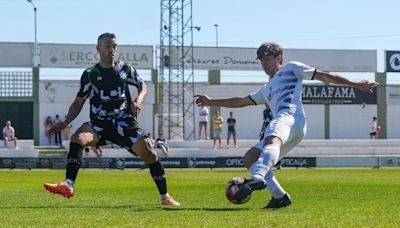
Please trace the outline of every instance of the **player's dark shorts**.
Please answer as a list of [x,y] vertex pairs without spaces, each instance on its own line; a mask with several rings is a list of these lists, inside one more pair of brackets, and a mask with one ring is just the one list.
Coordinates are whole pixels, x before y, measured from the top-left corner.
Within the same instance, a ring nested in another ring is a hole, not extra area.
[[374,136],[377,135],[377,132],[370,132],[370,136]]
[[164,143],[157,143],[156,146],[156,148],[159,148],[166,147],[166,144]]
[[134,151],[132,151],[131,146],[135,143],[140,139],[148,136],[139,126],[137,122],[133,117],[129,116],[130,117],[120,118],[96,119],[91,121],[90,123],[98,135],[100,140],[97,144],[97,146],[105,145],[109,143],[113,143],[118,145],[126,149],[130,152],[136,155]]

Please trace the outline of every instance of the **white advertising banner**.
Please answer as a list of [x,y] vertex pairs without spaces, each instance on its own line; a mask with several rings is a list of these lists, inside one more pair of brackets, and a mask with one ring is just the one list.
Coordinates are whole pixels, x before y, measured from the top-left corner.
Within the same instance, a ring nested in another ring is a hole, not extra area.
[[[85,68],[94,65],[99,62],[100,58],[95,45],[87,44],[40,44],[41,56],[40,60],[41,67],[48,68]],[[142,69],[153,69],[153,46],[124,45],[118,45],[116,59],[122,61],[132,64],[135,68]]]
[[386,91],[387,103],[389,105],[399,105],[400,103],[400,86],[398,85],[389,85],[386,87]]
[[18,43],[4,42],[0,42],[0,67],[32,67],[33,65],[33,43]]
[[[317,49],[284,49],[284,63],[291,61],[299,61],[325,71],[336,72],[376,72],[377,68],[377,57],[376,50],[339,50]],[[200,70],[250,70],[255,71],[262,70],[260,63],[256,58],[256,48],[229,48],[221,47],[217,48],[213,47],[193,47],[193,60],[194,68]],[[185,62],[189,67],[191,63],[191,57],[188,55],[185,59]],[[173,61],[177,57],[171,56],[169,59]],[[168,54],[168,50],[164,50],[164,54]]]
[[311,66],[315,67],[318,69],[331,72],[377,72],[377,54],[376,50],[345,50],[323,49],[284,49],[284,58],[285,62],[290,61],[299,61]]

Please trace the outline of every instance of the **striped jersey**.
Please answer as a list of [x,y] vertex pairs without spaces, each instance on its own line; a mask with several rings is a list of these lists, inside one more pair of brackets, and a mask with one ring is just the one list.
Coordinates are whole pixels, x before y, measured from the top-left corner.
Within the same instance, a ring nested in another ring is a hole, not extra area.
[[128,85],[132,85],[138,88],[142,86],[143,81],[139,76],[135,68],[128,64],[119,61],[113,68],[104,68],[97,64],[95,66],[87,68],[82,75],[80,89],[77,96],[90,100],[90,118],[93,120],[98,118],[103,119],[107,117],[115,117],[122,118],[130,114],[129,102],[130,96]]
[[303,80],[313,80],[316,68],[304,64],[299,62],[289,62],[273,75],[269,82],[260,88],[255,92],[250,94],[250,99],[256,104],[268,104],[274,117],[282,113],[288,113],[304,115],[304,112],[302,104],[302,88]]

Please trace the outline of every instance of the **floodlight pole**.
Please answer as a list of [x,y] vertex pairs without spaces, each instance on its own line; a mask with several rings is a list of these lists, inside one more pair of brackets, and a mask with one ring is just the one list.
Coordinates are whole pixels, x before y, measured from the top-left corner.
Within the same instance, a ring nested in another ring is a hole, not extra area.
[[26,0],[33,6],[34,12],[34,49],[33,56],[34,54],[33,61],[33,65],[34,67],[38,67],[38,52],[37,35],[37,8],[33,2],[32,0]]
[[214,24],[214,25],[216,29],[216,47],[218,47],[218,24]]
[[39,72],[39,59],[40,61],[39,54],[39,49],[37,41],[37,8],[33,2],[33,0],[26,0],[33,6],[34,14],[34,41],[33,54],[32,85],[32,95],[34,100],[33,103],[33,133],[34,145],[39,145],[40,143],[40,139],[39,134],[40,136],[39,128],[40,130],[39,123],[39,77],[40,79]]

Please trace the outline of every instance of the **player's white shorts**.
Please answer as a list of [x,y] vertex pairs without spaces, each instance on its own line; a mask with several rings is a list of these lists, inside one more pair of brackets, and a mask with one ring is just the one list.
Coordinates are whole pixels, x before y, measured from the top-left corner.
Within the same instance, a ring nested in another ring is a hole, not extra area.
[[293,148],[301,142],[304,137],[306,133],[306,121],[305,116],[301,115],[282,113],[277,116],[279,117],[273,119],[264,132],[264,139],[258,142],[254,147],[260,149],[262,152],[263,148],[264,140],[266,138],[271,135],[279,137],[282,141],[283,145],[280,151],[279,160],[283,157]]

